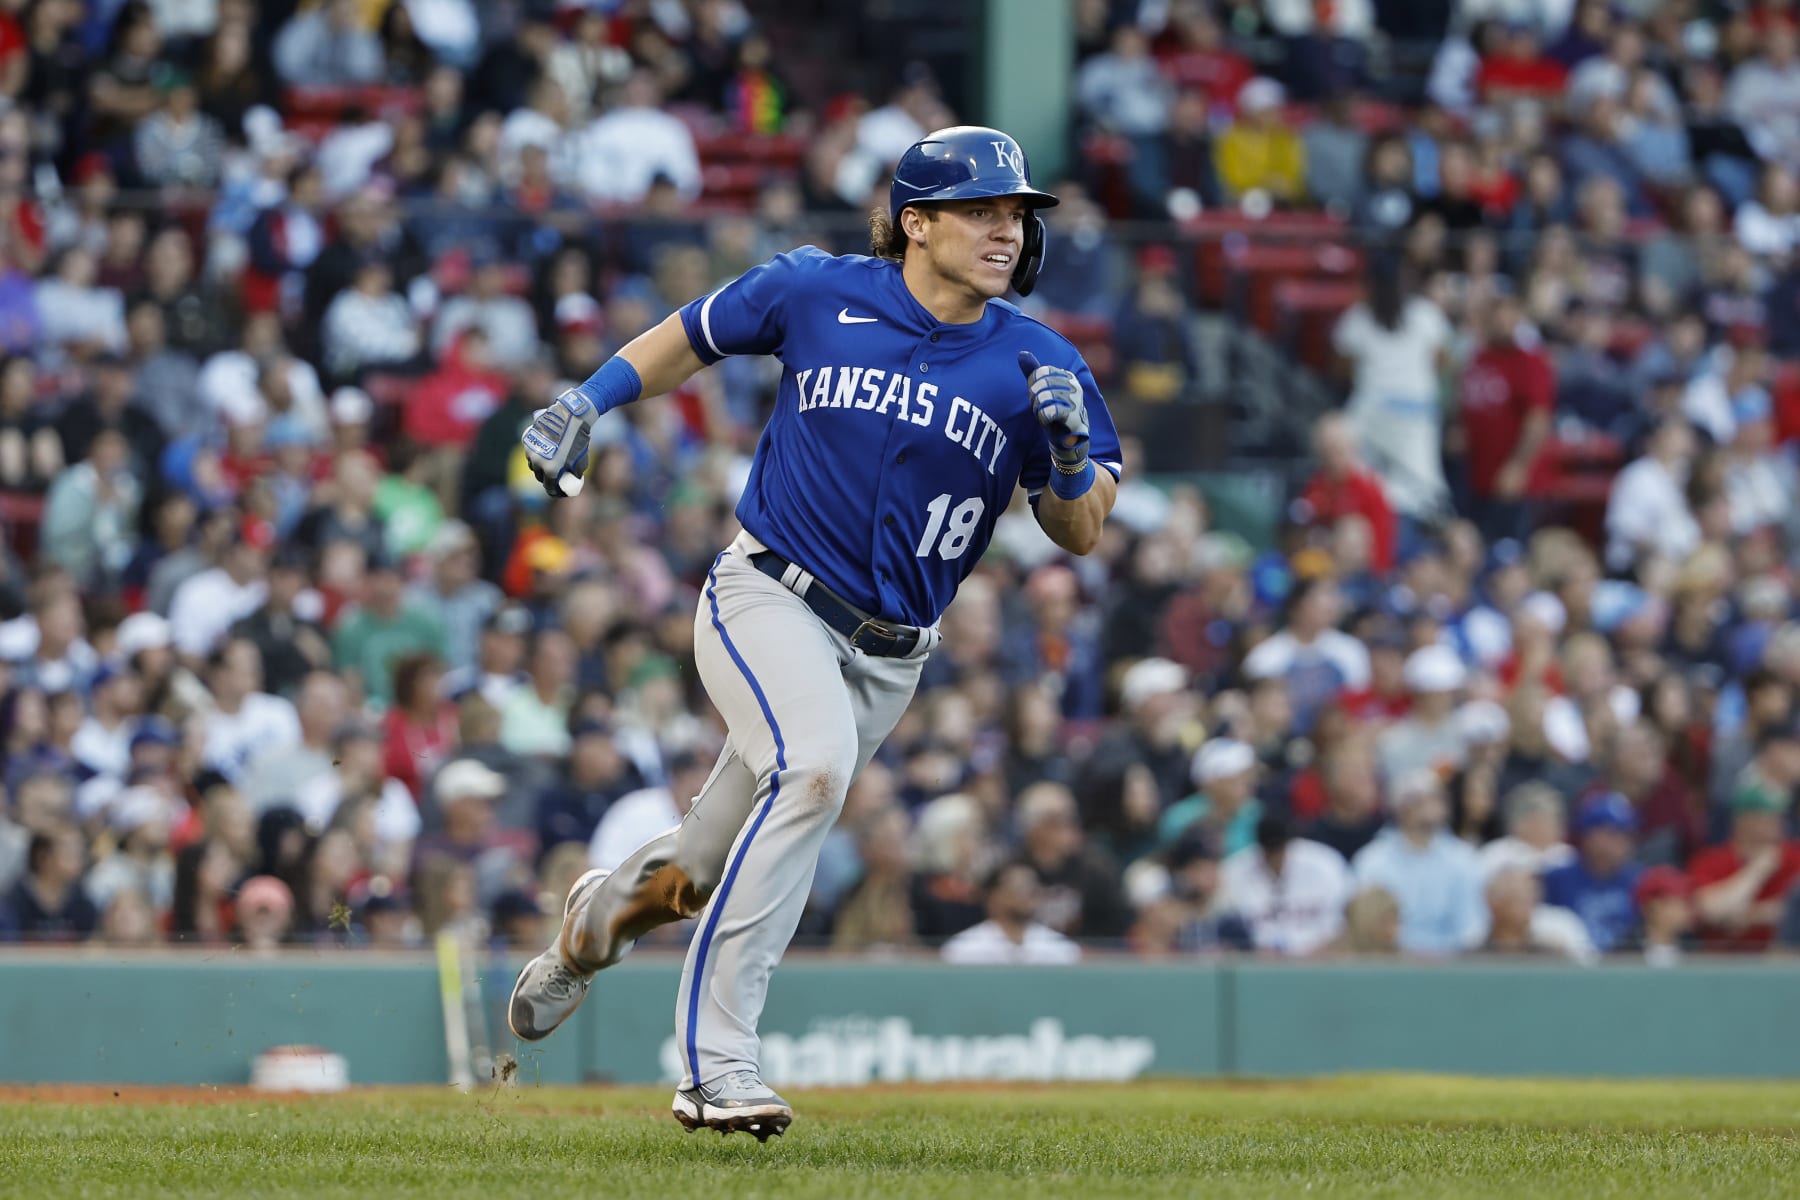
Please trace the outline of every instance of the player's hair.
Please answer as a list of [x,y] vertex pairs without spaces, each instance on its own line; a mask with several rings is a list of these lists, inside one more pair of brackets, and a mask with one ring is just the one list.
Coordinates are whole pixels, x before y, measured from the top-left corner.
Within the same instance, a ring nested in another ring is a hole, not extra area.
[[[872,256],[895,262],[903,262],[909,240],[898,222],[883,209],[873,209],[870,214],[868,223]],[[936,214],[930,207],[919,207],[919,211],[929,219],[935,219]]]

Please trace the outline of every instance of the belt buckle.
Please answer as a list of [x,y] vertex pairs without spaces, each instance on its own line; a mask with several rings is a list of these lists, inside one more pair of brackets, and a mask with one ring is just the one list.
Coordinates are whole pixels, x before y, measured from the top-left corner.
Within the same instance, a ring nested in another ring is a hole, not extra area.
[[[877,617],[864,618],[848,640],[852,646],[868,654],[879,657],[890,657],[899,640],[898,634],[894,627]],[[865,635],[870,639],[881,639],[871,644],[866,644]]]

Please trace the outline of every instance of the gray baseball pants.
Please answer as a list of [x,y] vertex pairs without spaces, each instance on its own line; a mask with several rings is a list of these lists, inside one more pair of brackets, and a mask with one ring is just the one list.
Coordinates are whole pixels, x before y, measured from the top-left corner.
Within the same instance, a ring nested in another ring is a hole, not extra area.
[[564,956],[582,969],[601,969],[619,961],[638,937],[663,924],[698,915],[700,925],[690,943],[676,1005],[676,1035],[683,1062],[682,1088],[709,1083],[734,1070],[758,1070],[758,1025],[770,975],[803,915],[822,843],[841,810],[849,784],[891,732],[912,698],[936,631],[905,659],[869,657],[820,620],[795,592],[760,572],[747,558],[762,546],[741,534],[713,565],[698,607],[694,648],[703,685],[728,726],[727,745],[682,823],[638,849],[600,885],[563,931]]

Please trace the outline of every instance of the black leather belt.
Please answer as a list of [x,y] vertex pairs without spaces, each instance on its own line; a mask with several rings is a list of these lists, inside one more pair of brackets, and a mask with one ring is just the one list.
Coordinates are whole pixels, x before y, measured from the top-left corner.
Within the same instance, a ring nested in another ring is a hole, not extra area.
[[[836,594],[815,577],[801,598],[824,623],[844,636],[852,646],[873,657],[907,657],[917,648],[921,637],[921,629],[869,615]],[[750,562],[761,572],[785,586],[784,577],[793,565],[772,550],[750,554]]]

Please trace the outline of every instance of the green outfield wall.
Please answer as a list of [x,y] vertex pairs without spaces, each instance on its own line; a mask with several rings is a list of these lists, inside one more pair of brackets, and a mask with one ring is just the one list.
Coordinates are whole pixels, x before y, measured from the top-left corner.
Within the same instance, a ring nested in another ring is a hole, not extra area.
[[[796,1086],[844,1086],[907,1080],[1031,1079],[1110,1080],[1147,1076],[1281,1076],[1388,1070],[1493,1074],[1800,1078],[1800,963],[1701,963],[1673,970],[1472,964],[1445,966],[1286,965],[1256,962],[1168,965],[1098,964],[1072,968],[951,968],[932,963],[857,964],[793,960],[775,974],[764,1024],[764,1067],[773,1080]],[[0,953],[0,1082],[242,1083],[256,1054],[276,1045],[312,1044],[343,1054],[356,1083],[440,1083],[449,1077],[438,972],[432,959],[327,953],[254,959],[239,955],[155,954],[130,958],[14,951]],[[497,1049],[517,1053],[522,1083],[653,1082],[671,1078],[681,1058],[671,1016],[680,960],[644,955],[605,974],[574,1021],[537,1047],[515,1044],[499,1020],[512,966],[495,960],[482,970]]]

